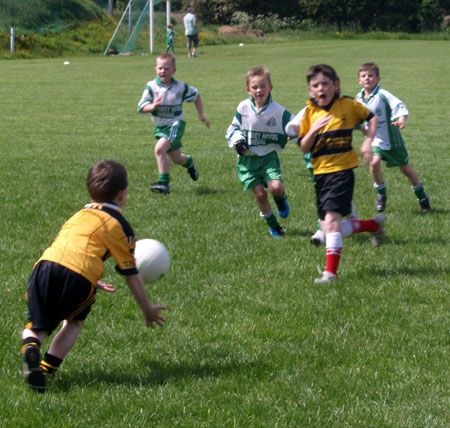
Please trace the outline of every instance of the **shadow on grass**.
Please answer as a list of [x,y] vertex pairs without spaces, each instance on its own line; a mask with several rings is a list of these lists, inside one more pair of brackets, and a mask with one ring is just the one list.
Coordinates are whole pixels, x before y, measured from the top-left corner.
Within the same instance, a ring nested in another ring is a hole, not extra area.
[[443,268],[428,266],[413,267],[407,266],[394,266],[390,269],[383,268],[379,268],[372,266],[368,267],[366,272],[369,276],[373,276],[387,278],[391,279],[397,277],[407,276],[421,278],[436,278],[437,275],[450,275],[450,268]]
[[196,188],[195,189],[195,193],[200,196],[210,195],[214,195],[220,192],[220,193],[224,193],[224,190],[220,190],[215,188],[212,188],[204,186],[200,186]]
[[286,233],[286,237],[295,237],[310,238],[314,232],[309,229],[305,230],[306,229],[299,229],[290,227],[286,227],[285,229]]
[[227,376],[232,373],[246,377],[252,372],[252,377],[260,379],[270,375],[273,369],[267,365],[254,362],[245,364],[237,362],[205,364],[197,365],[177,363],[172,363],[162,364],[154,361],[142,362],[142,371],[138,371],[133,367],[122,367],[118,370],[114,371],[113,369],[106,371],[99,367],[88,371],[75,374],[60,373],[58,378],[52,379],[49,385],[49,392],[68,391],[77,388],[84,388],[90,385],[100,385],[104,384],[137,387],[147,386],[151,387],[163,385],[173,381],[175,382],[190,379]]

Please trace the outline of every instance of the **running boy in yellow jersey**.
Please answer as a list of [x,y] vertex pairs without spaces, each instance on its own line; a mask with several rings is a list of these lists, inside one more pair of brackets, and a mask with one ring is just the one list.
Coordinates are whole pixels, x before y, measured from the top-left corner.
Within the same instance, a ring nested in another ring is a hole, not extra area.
[[[104,261],[112,256],[117,263],[116,270],[125,277],[128,286],[143,313],[147,326],[163,325],[165,319],[158,313],[166,307],[150,304],[143,281],[137,270],[134,257],[135,239],[133,230],[121,213],[121,208],[126,204],[128,183],[126,170],[121,164],[108,160],[100,160],[90,169],[87,180],[87,186],[92,201],[74,215],[64,224],[54,242],[44,252],[35,265],[29,281],[27,290],[28,316],[29,321],[22,333],[23,373],[30,387],[41,392],[46,390],[46,376],[55,372],[75,343],[83,324],[94,302],[97,288],[111,292],[115,291],[114,287],[99,280],[104,271]],[[42,362],[40,350],[42,342],[56,329],[62,321],[62,326],[51,342]]]
[[319,283],[335,282],[343,246],[343,236],[363,232],[372,232],[372,244],[379,247],[384,241],[384,216],[380,214],[371,220],[361,220],[353,219],[342,222],[342,217],[350,214],[355,180],[353,171],[358,165],[358,158],[352,144],[352,132],[357,124],[368,121],[368,127],[366,137],[360,149],[364,164],[368,164],[372,153],[371,144],[376,131],[378,119],[371,111],[350,97],[340,96],[339,79],[334,69],[328,65],[320,64],[310,68],[306,74],[310,98],[304,111],[300,124],[299,145],[303,153],[311,152],[311,161],[316,184],[315,188],[316,192],[318,211],[322,229],[326,235],[326,269],[314,282]]

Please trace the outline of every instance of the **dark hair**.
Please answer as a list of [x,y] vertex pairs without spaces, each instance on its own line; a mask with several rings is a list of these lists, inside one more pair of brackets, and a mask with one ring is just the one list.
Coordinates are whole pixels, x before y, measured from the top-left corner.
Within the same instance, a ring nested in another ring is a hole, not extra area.
[[128,187],[127,172],[124,166],[121,164],[111,160],[98,160],[89,171],[86,183],[90,197],[97,202],[111,202],[116,198],[120,191],[124,190]]
[[316,76],[321,73],[325,76],[327,77],[335,83],[336,82],[340,80],[333,67],[330,66],[325,64],[321,64],[313,66],[307,71],[306,76],[306,78],[308,83]]
[[375,63],[365,63],[359,67],[358,73],[358,77],[361,71],[367,71],[375,73],[375,74],[378,78],[380,75],[379,68],[377,64]]

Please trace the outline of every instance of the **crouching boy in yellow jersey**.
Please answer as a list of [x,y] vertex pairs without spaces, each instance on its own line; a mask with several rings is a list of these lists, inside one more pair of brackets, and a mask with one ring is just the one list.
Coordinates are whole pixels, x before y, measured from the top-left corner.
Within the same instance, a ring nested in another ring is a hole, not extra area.
[[[63,226],[51,246],[47,248],[35,265],[29,281],[27,290],[28,316],[29,321],[22,333],[23,373],[30,387],[41,392],[46,390],[46,376],[55,372],[75,342],[94,301],[97,288],[111,292],[115,291],[114,287],[99,280],[104,271],[104,261],[112,255],[117,264],[116,270],[124,276],[129,287],[144,316],[147,325],[153,328],[154,324],[163,325],[165,319],[158,313],[166,307],[150,304],[143,281],[137,270],[134,257],[135,239],[133,230],[121,213],[121,208],[126,204],[128,183],[126,169],[121,164],[107,160],[100,160],[90,169],[87,180],[87,186],[92,201],[70,218]],[[53,332],[62,321],[62,326],[51,342],[48,350],[41,362],[40,346],[43,340]]]
[[368,165],[372,152],[371,144],[377,128],[378,118],[361,104],[352,98],[340,96],[339,78],[333,68],[323,63],[310,68],[306,74],[310,98],[303,112],[300,125],[299,143],[302,153],[311,153],[311,161],[313,169],[318,210],[321,226],[326,236],[326,269],[314,282],[319,283],[335,282],[343,246],[343,236],[363,232],[372,232],[372,245],[379,246],[384,242],[384,216],[380,214],[370,220],[359,220],[355,219],[342,221],[342,217],[350,214],[355,180],[353,170],[359,165],[356,152],[352,145],[352,131],[357,124],[368,121],[368,128],[366,137],[360,151],[364,163]]

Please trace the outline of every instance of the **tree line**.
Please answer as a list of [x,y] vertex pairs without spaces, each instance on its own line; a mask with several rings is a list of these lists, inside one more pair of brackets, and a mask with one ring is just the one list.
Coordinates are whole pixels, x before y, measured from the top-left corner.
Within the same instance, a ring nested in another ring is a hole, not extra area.
[[[405,32],[414,33],[439,30],[446,16],[450,16],[450,0],[267,0],[171,0],[171,8],[173,12],[181,12],[186,10],[188,6],[194,7],[197,17],[205,24],[226,24],[237,23],[235,17],[243,14],[251,18],[266,19],[282,18],[292,27],[304,28],[306,22],[308,28],[329,27],[339,30]],[[123,11],[129,0],[0,0],[0,27],[19,25],[31,29],[67,24],[74,20],[97,20],[105,10],[113,9]],[[158,10],[165,10],[165,0],[161,0],[155,7]],[[132,0],[136,7],[148,0]]]
[[450,0],[347,0],[341,1],[329,0],[189,0],[172,0],[172,9],[178,8],[183,9],[190,5],[194,7],[198,16],[206,24],[230,24],[234,13],[240,11],[252,16],[262,15],[269,16],[277,15],[281,18],[296,18],[297,23],[307,20],[316,26],[333,26],[339,29],[352,29],[366,31],[416,32],[439,30],[445,16],[450,14]]

